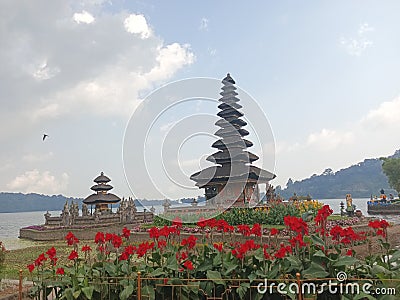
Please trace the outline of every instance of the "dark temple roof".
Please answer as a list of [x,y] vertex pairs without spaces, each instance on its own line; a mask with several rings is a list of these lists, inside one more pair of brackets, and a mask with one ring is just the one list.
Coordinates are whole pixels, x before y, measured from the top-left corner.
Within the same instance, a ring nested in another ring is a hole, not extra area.
[[208,156],[207,160],[219,165],[213,166],[202,170],[192,175],[190,179],[196,182],[196,186],[203,187],[209,185],[226,183],[230,180],[243,182],[247,181],[260,182],[266,183],[276,177],[270,172],[251,165],[255,161],[260,158],[256,155],[247,151],[246,148],[251,147],[254,143],[242,137],[249,135],[248,131],[242,128],[248,124],[240,118],[244,115],[240,110],[242,107],[238,102],[241,100],[235,96],[239,95],[236,91],[235,82],[228,73],[222,81],[223,86],[221,87],[222,91],[219,95],[223,96],[218,101],[223,102],[217,106],[220,110],[217,114],[221,119],[214,124],[220,127],[214,134],[221,138],[211,145],[220,150]]

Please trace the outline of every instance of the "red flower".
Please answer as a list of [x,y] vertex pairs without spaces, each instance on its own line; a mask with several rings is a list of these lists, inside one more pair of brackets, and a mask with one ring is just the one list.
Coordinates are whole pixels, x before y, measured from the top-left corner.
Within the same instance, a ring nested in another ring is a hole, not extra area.
[[111,241],[113,237],[113,234],[109,233],[106,233],[105,235],[105,239],[106,243],[107,241]]
[[72,250],[68,258],[70,260],[74,260],[78,258],[78,254],[77,251],[73,250],[73,252]]
[[124,236],[127,240],[130,236],[131,234],[131,232],[128,228],[124,227],[122,231],[123,238]]
[[71,246],[72,245],[79,243],[79,239],[77,239],[75,235],[71,232],[69,232],[65,237],[65,238],[67,241],[67,245]]
[[157,245],[159,249],[161,249],[165,248],[167,244],[165,240],[161,239],[162,240],[159,240]]
[[91,247],[87,245],[84,245],[81,250],[84,252],[87,252],[92,251]]
[[385,230],[382,229],[378,229],[376,232],[376,234],[385,238],[386,236],[386,234]]
[[139,258],[145,255],[147,252],[148,251],[154,248],[154,242],[150,243],[147,241],[142,243],[141,243],[137,249],[137,251],[136,251]]
[[287,253],[292,253],[292,250],[290,246],[285,246],[287,247],[281,246],[281,248],[275,253],[275,257],[277,258],[281,258],[285,257]]
[[59,268],[56,270],[56,274],[60,275],[64,275],[65,273],[64,269],[63,268]]
[[304,234],[302,235],[308,234],[308,226],[306,222],[301,218],[299,218],[292,216],[285,216],[284,219],[284,224],[292,230],[298,233]]
[[160,233],[158,228],[157,227],[153,227],[149,229],[149,234],[150,238],[158,239],[160,237]]
[[333,240],[335,240],[339,241],[340,237],[341,236],[343,232],[343,228],[337,225],[335,225],[330,231],[330,235],[331,235]]
[[316,225],[324,225],[324,224],[328,217],[329,216],[333,213],[333,210],[328,206],[330,205],[325,205],[320,209],[318,210],[317,215],[315,218],[315,221]]
[[260,224],[256,223],[255,223],[252,228],[251,230],[251,234],[255,234],[253,235],[260,237],[262,233],[261,231],[261,227]]
[[213,245],[215,249],[216,249],[220,252],[222,252],[223,248],[223,243],[214,243]]
[[297,244],[301,249],[301,247],[305,247],[306,245],[303,240],[303,236],[300,234],[297,235],[297,236],[290,239],[289,241],[292,246],[292,247],[296,247]]
[[55,266],[58,260],[58,258],[56,257],[51,257],[50,260],[51,260],[51,264],[54,266]]
[[129,258],[129,254],[128,253],[124,251],[124,253],[123,251],[119,258],[120,262],[122,260],[128,260]]
[[352,256],[353,254],[353,250],[351,249],[349,249],[346,253],[347,256]]
[[111,240],[114,247],[115,248],[120,248],[120,247],[122,244],[122,239],[119,235],[113,234],[112,236],[112,240]]
[[187,252],[183,252],[181,253],[177,252],[176,255],[176,259],[180,261],[186,260],[188,258],[188,254]]
[[96,236],[95,237],[95,243],[97,244],[101,243],[99,244],[103,244],[105,241],[105,237],[103,232],[97,232]]
[[239,232],[243,234],[245,236],[250,236],[251,231],[249,226],[247,225],[238,225],[237,227]]
[[44,261],[47,260],[47,259],[44,254],[45,253],[41,253],[38,257],[34,262],[35,266],[41,266]]
[[50,258],[54,258],[56,255],[56,248],[55,250],[54,245],[52,248],[48,249],[46,253],[49,257]]
[[[173,229],[167,226],[165,226],[159,230],[158,233],[158,235],[157,240],[158,238],[158,237],[163,236],[167,238],[173,230],[171,230]],[[176,228],[176,227],[173,227],[175,232]],[[155,235],[157,236],[157,234]]]
[[33,264],[31,264],[27,266],[28,269],[30,273],[32,273],[35,267],[35,265]]
[[198,225],[201,229],[202,228],[206,227],[207,224],[205,219],[202,217],[200,217],[198,222],[197,223],[197,227]]
[[190,235],[187,239],[183,239],[181,243],[182,246],[186,246],[187,245],[189,249],[191,249],[196,245],[197,237],[193,236],[195,235]]
[[190,260],[186,260],[188,261],[184,261],[186,262],[183,264],[185,268],[189,270],[193,270],[194,268],[193,264]]
[[270,234],[273,236],[278,234],[279,232],[279,230],[275,228],[271,228],[270,230]]
[[380,228],[385,229],[391,225],[385,220],[374,220],[369,222],[368,226],[375,229],[379,229]]
[[178,227],[176,228],[181,228],[182,226],[182,220],[178,217],[177,217],[172,221],[172,225]]
[[268,245],[264,245],[263,248],[264,258],[267,260],[271,260],[272,258],[268,252],[267,253]]

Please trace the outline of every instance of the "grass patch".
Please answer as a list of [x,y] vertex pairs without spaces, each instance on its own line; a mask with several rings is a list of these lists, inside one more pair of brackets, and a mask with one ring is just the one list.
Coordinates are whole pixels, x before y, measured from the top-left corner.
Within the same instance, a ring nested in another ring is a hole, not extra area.
[[[58,252],[56,256],[60,259],[56,264],[68,264],[69,262],[67,258],[72,250],[73,249],[71,246],[67,246],[65,241],[54,241],[46,243],[40,243],[40,245],[25,248],[21,249],[11,250],[7,251],[6,254],[3,268],[0,275],[1,278],[15,279],[19,279],[19,270],[23,270],[23,277],[30,277],[30,274],[27,268],[27,264],[32,264],[37,257],[42,253],[44,253],[50,248],[54,246]],[[95,243],[88,243],[94,251],[95,248]],[[80,250],[83,245],[85,245],[85,241],[79,244],[79,250]],[[46,261],[44,266],[48,267],[50,262]],[[79,252],[81,256],[82,251]]]
[[329,218],[326,218],[330,221],[334,221],[339,220],[349,219],[348,218],[347,216],[343,216],[335,214],[336,215],[331,215],[327,217]]

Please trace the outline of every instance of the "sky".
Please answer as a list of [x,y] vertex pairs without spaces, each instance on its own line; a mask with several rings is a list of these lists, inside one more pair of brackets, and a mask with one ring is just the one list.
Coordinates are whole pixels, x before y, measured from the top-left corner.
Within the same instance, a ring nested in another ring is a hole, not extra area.
[[[256,143],[251,150],[260,157],[259,165],[278,175],[270,184],[285,186],[289,178],[296,181],[321,173],[328,167],[336,171],[366,159],[390,155],[400,148],[399,132],[400,128],[400,49],[399,20],[400,1],[253,1],[249,4],[242,1],[107,1],[99,0],[77,1],[26,1],[1,0],[0,5],[0,156],[0,191],[64,195],[84,198],[90,194],[94,178],[102,171],[112,179],[113,192],[119,196],[143,198],[171,198],[192,197],[203,194],[187,177],[210,164],[204,159],[215,150],[210,146],[215,140],[218,86],[228,72],[235,79],[250,132],[248,139]],[[150,121],[148,129],[134,122],[142,118]],[[177,98],[184,94],[192,101],[177,104]],[[162,114],[144,118],[149,111],[156,112],[161,108]],[[203,79],[210,79],[212,83],[203,89]],[[151,184],[141,180],[150,177]],[[176,94],[174,87],[184,90]]]

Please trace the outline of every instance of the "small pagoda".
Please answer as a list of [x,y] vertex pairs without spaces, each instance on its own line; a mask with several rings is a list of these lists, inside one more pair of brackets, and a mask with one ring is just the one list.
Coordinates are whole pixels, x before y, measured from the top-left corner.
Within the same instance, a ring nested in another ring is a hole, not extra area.
[[[96,211],[104,212],[107,211],[111,211],[113,204],[120,202],[121,200],[119,197],[111,193],[107,193],[114,187],[108,184],[112,180],[106,176],[102,171],[99,176],[94,179],[94,181],[96,184],[91,187],[91,190],[95,191],[95,193],[90,195],[83,200],[83,203],[87,205],[95,206]],[[108,205],[111,205],[110,209]]]
[[253,162],[259,159],[258,156],[245,150],[253,145],[252,141],[242,138],[250,133],[242,128],[248,124],[240,118],[245,114],[239,111],[242,107],[238,102],[241,100],[235,96],[239,95],[236,91],[235,82],[229,74],[222,81],[222,89],[219,107],[220,110],[217,115],[221,118],[214,124],[221,128],[214,133],[219,139],[211,145],[219,150],[206,158],[217,165],[209,167],[191,175],[190,179],[196,182],[196,186],[205,189],[205,197],[212,204],[231,206],[246,206],[249,202],[256,203],[260,202],[259,188],[258,184],[265,183],[268,190],[270,180],[274,179],[277,176],[268,171],[264,170],[252,165]]

